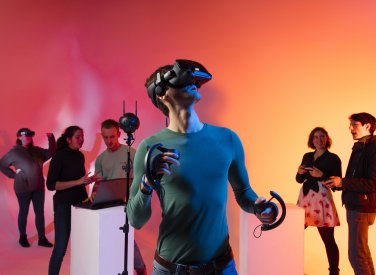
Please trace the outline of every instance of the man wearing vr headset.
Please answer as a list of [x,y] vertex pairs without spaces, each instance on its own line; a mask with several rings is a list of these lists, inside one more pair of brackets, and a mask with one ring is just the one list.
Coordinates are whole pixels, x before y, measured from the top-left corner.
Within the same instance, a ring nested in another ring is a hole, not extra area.
[[[139,230],[151,217],[151,196],[154,189],[162,207],[162,219],[159,229],[159,235],[154,260],[154,274],[237,274],[234,260],[230,245],[226,214],[228,180],[238,203],[243,210],[253,214],[255,209],[254,204],[266,200],[257,196],[250,186],[244,159],[243,147],[237,135],[229,129],[203,123],[194,109],[195,105],[201,98],[198,88],[211,79],[210,73],[199,63],[188,60],[177,60],[175,64],[164,66],[158,69],[147,79],[146,84],[151,102],[169,118],[169,126],[139,143],[134,162],[134,177],[127,209],[130,224]],[[158,143],[162,143],[164,147],[177,149],[179,153],[165,152],[155,156],[153,163],[153,178],[160,182],[156,187],[145,178],[144,163],[148,148]],[[269,208],[256,216],[265,224],[271,224],[275,219],[275,213]]]
[[49,149],[44,149],[33,145],[33,139],[35,132],[27,128],[22,128],[17,131],[17,136],[16,145],[0,159],[0,170],[8,177],[14,179],[14,188],[19,205],[18,226],[20,235],[19,244],[23,247],[30,247],[27,237],[26,231],[27,217],[30,204],[32,201],[35,214],[35,222],[39,238],[38,243],[39,246],[50,247],[54,246],[46,239],[45,234],[44,203],[45,197],[45,184],[43,173],[43,163],[49,159],[56,150],[56,143],[53,133],[47,133],[49,145]]

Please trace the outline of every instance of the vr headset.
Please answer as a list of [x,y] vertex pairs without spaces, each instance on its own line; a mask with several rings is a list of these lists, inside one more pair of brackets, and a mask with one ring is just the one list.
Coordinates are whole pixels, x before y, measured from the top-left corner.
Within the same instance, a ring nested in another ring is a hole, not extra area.
[[22,128],[18,130],[16,135],[18,136],[16,137],[19,137],[23,135],[27,137],[34,137],[35,133],[36,132],[29,130],[31,129],[26,128]]
[[152,101],[154,105],[158,107],[157,104],[157,96],[164,96],[168,88],[168,87],[177,88],[182,88],[189,85],[194,84],[198,88],[202,86],[205,83],[211,80],[212,76],[205,68],[204,66],[199,63],[194,61],[180,59],[175,61],[172,69],[163,74],[159,73],[158,72],[156,80],[147,87],[148,94]]

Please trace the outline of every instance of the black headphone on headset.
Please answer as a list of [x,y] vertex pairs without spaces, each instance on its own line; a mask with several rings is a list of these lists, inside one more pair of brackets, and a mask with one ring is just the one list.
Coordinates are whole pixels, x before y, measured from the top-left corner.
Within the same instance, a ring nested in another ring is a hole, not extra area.
[[168,88],[168,87],[177,88],[181,88],[191,84],[195,84],[199,88],[205,83],[211,80],[212,76],[206,69],[203,65],[195,61],[180,59],[176,60],[174,65],[170,65],[173,68],[164,73],[159,71],[156,75],[156,79],[147,86],[148,95],[151,99],[154,105],[158,107],[157,97],[164,96]]

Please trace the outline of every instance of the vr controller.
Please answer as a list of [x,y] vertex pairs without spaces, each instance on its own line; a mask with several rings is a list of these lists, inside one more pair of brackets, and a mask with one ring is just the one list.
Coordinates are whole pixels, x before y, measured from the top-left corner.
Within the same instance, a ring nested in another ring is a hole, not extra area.
[[147,88],[148,94],[152,101],[155,106],[157,106],[157,96],[163,96],[166,92],[168,87],[181,88],[191,84],[195,85],[199,88],[205,83],[211,80],[212,76],[206,69],[204,66],[197,62],[189,60],[178,59],[173,66],[172,69],[163,74],[159,72],[157,73],[156,80],[150,84]]
[[164,175],[157,175],[154,170],[156,162],[161,154],[159,154],[153,157],[153,153],[156,149],[163,153],[168,152],[174,153],[174,154],[178,155],[178,159],[180,158],[180,154],[177,149],[168,149],[162,146],[163,145],[159,143],[150,147],[147,152],[145,156],[144,164],[145,168],[145,175],[148,181],[148,182],[153,189],[158,189],[159,185],[160,185],[160,181],[163,176]]
[[279,211],[277,206],[274,202],[270,201],[275,197],[280,204],[282,209],[281,217],[278,220],[271,224],[262,224],[261,229],[263,231],[265,231],[273,229],[277,227],[284,221],[286,214],[286,208],[285,204],[283,200],[276,192],[272,191],[270,191],[271,198],[267,201],[262,202],[254,205],[254,213],[256,214],[260,214],[266,210],[267,208],[271,208],[275,215],[275,220],[278,216]]

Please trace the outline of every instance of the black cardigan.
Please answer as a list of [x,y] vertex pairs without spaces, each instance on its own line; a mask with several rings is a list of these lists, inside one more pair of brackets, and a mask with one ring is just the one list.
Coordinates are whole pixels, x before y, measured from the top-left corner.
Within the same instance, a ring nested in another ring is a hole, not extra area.
[[319,190],[318,181],[323,181],[327,179],[331,176],[337,176],[341,177],[342,175],[341,164],[341,160],[336,154],[332,153],[327,150],[321,156],[314,160],[314,152],[309,152],[304,155],[302,160],[301,165],[308,167],[312,167],[314,166],[318,169],[323,172],[323,177],[319,178],[312,177],[309,172],[302,174],[297,173],[296,178],[297,183],[303,183],[303,192],[305,196],[310,189],[316,192]]

